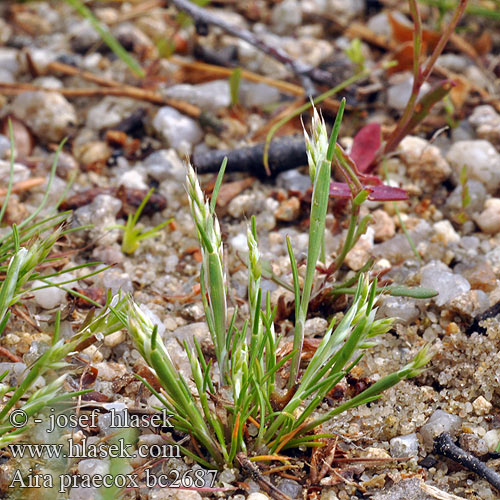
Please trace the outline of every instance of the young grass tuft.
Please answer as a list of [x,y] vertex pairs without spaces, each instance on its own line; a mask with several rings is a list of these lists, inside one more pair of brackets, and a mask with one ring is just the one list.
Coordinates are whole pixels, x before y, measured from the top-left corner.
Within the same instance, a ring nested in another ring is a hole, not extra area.
[[[360,394],[327,412],[321,412],[319,408],[328,392],[348,374],[364,355],[364,351],[374,345],[374,338],[385,333],[391,328],[392,319],[376,319],[377,282],[370,283],[366,275],[359,275],[351,307],[337,326],[332,323],[305,369],[300,368],[304,328],[317,262],[321,253],[329,193],[331,161],[336,153],[336,141],[342,116],[343,105],[329,140],[324,123],[315,110],[311,136],[307,136],[309,164],[313,188],[308,254],[304,284],[300,289],[297,266],[289,238],[287,242],[292,270],[296,303],[296,322],[292,352],[280,358],[277,349],[284,341],[276,336],[273,324],[276,310],[272,308],[269,293],[263,298],[260,282],[263,271],[258,245],[256,224],[253,217],[247,230],[248,252],[248,292],[249,316],[241,323],[236,310],[228,325],[222,237],[215,209],[216,200],[226,162],[222,165],[211,201],[205,199],[194,170],[190,165],[187,171],[187,189],[191,210],[203,256],[200,276],[204,309],[217,360],[217,366],[206,360],[201,347],[195,339],[195,349],[183,344],[191,366],[191,384],[176,367],[153,324],[144,312],[130,300],[122,319],[142,356],[157,375],[162,387],[161,392],[156,391],[147,381],[139,377],[173,416],[172,420],[180,431],[184,431],[204,447],[182,448],[185,453],[208,468],[213,460],[219,467],[232,465],[241,454],[277,454],[283,450],[300,446],[318,446],[321,434],[313,433],[324,422],[349,409],[375,400],[386,390],[403,379],[418,375],[430,358],[428,345],[404,368],[381,379]],[[289,362],[290,368],[287,391],[281,378]],[[364,198],[365,190],[360,189],[353,201],[359,205]],[[257,428],[252,438],[247,430],[251,423]]]

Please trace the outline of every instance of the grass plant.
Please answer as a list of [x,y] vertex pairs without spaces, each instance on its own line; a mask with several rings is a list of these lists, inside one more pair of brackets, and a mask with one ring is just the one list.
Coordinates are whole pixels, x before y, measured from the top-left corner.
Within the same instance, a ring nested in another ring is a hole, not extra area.
[[[278,357],[278,348],[285,341],[275,334],[274,323],[276,309],[272,307],[269,293],[264,296],[260,284],[262,270],[255,219],[251,220],[247,231],[248,253],[248,318],[239,318],[237,309],[232,317],[228,317],[226,278],[220,226],[215,211],[216,199],[222,180],[225,164],[221,168],[210,203],[204,196],[193,168],[188,166],[187,191],[202,253],[201,276],[202,298],[208,325],[215,352],[216,364],[206,358],[202,348],[194,339],[195,349],[183,344],[191,366],[191,374],[181,374],[162,341],[155,326],[140,307],[129,300],[128,311],[121,316],[139,351],[159,379],[162,389],[159,393],[145,380],[141,379],[168,410],[176,427],[190,435],[199,446],[182,448],[185,453],[208,468],[214,463],[219,467],[234,465],[236,456],[242,453],[250,455],[270,454],[275,456],[284,450],[300,446],[321,446],[321,424],[350,408],[376,400],[383,392],[403,379],[418,375],[430,358],[428,346],[424,347],[413,360],[400,370],[382,378],[360,394],[323,413],[319,408],[328,392],[346,376],[362,358],[366,349],[375,346],[374,339],[391,329],[392,319],[376,319],[377,281],[370,282],[364,273],[358,277],[351,306],[337,326],[332,322],[307,366],[303,366],[301,352],[304,335],[304,326],[323,240],[331,165],[337,150],[336,144],[342,112],[338,115],[332,136],[328,138],[325,125],[318,113],[314,112],[311,135],[307,136],[309,169],[313,185],[308,253],[304,282],[301,288],[298,268],[291,243],[287,239],[296,305],[296,325],[290,353]],[[254,428],[253,438],[248,431],[250,426]],[[365,197],[362,187],[357,196]],[[283,381],[283,375],[288,372],[288,380]]]

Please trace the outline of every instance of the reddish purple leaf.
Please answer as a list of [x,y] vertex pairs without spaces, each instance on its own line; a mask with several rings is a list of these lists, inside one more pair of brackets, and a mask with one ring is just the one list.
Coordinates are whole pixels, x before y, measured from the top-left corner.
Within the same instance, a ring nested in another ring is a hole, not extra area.
[[[363,188],[371,192],[367,199],[373,201],[399,201],[408,199],[408,193],[403,189],[382,184],[374,186],[369,186],[365,185]],[[352,198],[352,193],[347,183],[331,182],[330,187],[330,196],[338,198]]]
[[357,166],[358,170],[361,172],[368,172],[372,170],[374,166],[372,166],[375,156],[381,145],[381,126],[377,123],[371,123],[361,128],[354,138],[350,156]]

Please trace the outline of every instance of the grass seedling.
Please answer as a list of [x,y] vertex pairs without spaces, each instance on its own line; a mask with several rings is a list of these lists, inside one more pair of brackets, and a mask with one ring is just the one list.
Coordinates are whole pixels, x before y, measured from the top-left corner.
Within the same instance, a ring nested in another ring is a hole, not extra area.
[[[189,165],[187,176],[187,191],[202,253],[201,276],[202,298],[210,334],[214,346],[216,363],[207,360],[200,345],[194,339],[194,348],[185,343],[184,347],[190,363],[191,373],[183,374],[177,368],[151,320],[139,307],[130,300],[127,311],[121,316],[138,350],[158,377],[163,389],[158,393],[146,380],[140,378],[173,416],[172,421],[178,430],[186,432],[202,447],[182,447],[183,452],[208,468],[231,466],[244,455],[264,453],[275,456],[287,449],[303,446],[318,446],[320,438],[325,436],[319,429],[322,423],[355,406],[373,401],[385,390],[404,379],[418,375],[430,358],[427,346],[404,368],[381,379],[357,396],[326,412],[320,412],[319,408],[328,392],[347,375],[363,356],[364,351],[374,345],[373,339],[391,329],[392,319],[375,320],[376,308],[377,282],[370,283],[363,273],[357,279],[352,305],[337,326],[332,322],[307,366],[301,367],[301,349],[309,301],[322,245],[329,194],[330,164],[334,156],[342,112],[338,115],[332,136],[328,139],[324,123],[314,111],[312,134],[307,138],[310,173],[313,184],[310,237],[304,285],[300,286],[299,273],[291,244],[287,238],[296,302],[296,323],[292,351],[281,359],[277,353],[284,340],[276,335],[274,328],[276,309],[272,308],[269,293],[264,297],[260,285],[263,269],[259,251],[255,219],[251,220],[247,231],[248,253],[248,293],[249,315],[243,320],[238,317],[238,311],[228,318],[222,238],[215,210],[217,194],[221,184],[225,161],[219,174],[211,201],[205,199],[194,170]],[[287,384],[281,377],[289,362],[291,366]],[[254,426],[253,438],[248,431],[250,425]]]
[[149,238],[153,238],[159,235],[161,230],[169,224],[173,219],[168,220],[147,231],[143,231],[142,227],[137,225],[138,220],[143,210],[154,190],[153,187],[144,198],[134,214],[129,214],[126,225],[115,225],[110,227],[110,229],[118,228],[123,230],[122,247],[121,246],[123,253],[130,254],[134,253],[138,248],[141,241]]
[[462,189],[461,194],[461,210],[457,217],[458,222],[462,224],[466,222],[468,218],[466,211],[467,207],[470,205],[471,199],[468,184],[467,167],[463,166],[460,172],[459,181]]
[[365,67],[365,57],[362,52],[362,41],[358,38],[354,38],[349,45],[344,51],[347,56],[355,66],[358,73],[359,72],[364,71]]
[[235,68],[232,72],[229,78],[229,82],[231,101],[231,108],[239,104],[239,93],[241,80],[242,70],[241,68]]

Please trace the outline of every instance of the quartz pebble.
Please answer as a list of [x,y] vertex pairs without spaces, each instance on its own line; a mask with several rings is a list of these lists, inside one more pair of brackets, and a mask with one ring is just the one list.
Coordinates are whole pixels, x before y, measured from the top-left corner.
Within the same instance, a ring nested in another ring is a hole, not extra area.
[[24,121],[30,128],[40,139],[51,142],[58,142],[66,136],[71,126],[77,123],[77,118],[74,106],[61,95],[55,92],[33,91],[27,91],[20,94],[15,98],[12,104],[13,111],[17,118]]
[[306,320],[305,325],[305,335],[309,337],[315,337],[313,336],[323,335],[326,331],[328,327],[328,321],[325,319],[320,317],[310,318],[310,319]]
[[291,479],[283,478],[277,485],[278,489],[283,493],[292,499],[297,499],[302,498],[302,486],[297,482]]
[[172,148],[167,150],[159,150],[154,152],[143,161],[143,164],[148,174],[156,180],[160,182],[174,180],[181,182],[184,182],[186,174],[186,169],[176,153]]
[[436,233],[436,236],[439,241],[446,245],[453,243],[458,243],[460,240],[460,236],[455,230],[449,220],[442,220],[434,223],[433,227]]
[[474,217],[475,221],[484,233],[491,234],[497,234],[500,230],[500,198],[489,198],[485,203],[483,211],[479,214]]
[[476,415],[483,415],[488,414],[491,410],[493,406],[489,401],[488,401],[481,395],[472,402],[472,406]]
[[470,124],[476,129],[476,133],[479,138],[487,140],[496,145],[497,147],[500,146],[500,116],[492,106],[488,105],[481,105],[476,107],[475,107],[473,112],[469,119]]
[[[387,100],[388,106],[397,110],[403,110],[405,107],[411,94],[413,83],[413,77],[410,75],[398,75],[398,83],[395,83],[388,88],[387,93]],[[430,89],[430,85],[428,83],[424,83],[419,94],[420,97]]]
[[271,19],[274,29],[277,33],[285,33],[298,26],[302,23],[302,12],[300,3],[296,0],[284,0],[284,1],[275,5],[271,14]]
[[109,472],[109,464],[106,460],[92,459],[83,459],[78,464],[78,472],[83,475],[87,475],[91,477],[97,475],[103,476]]
[[462,433],[459,438],[459,443],[462,448],[472,453],[477,456],[482,456],[488,454],[488,447],[487,443],[483,439],[479,437],[474,434],[468,433]]
[[[470,217],[474,216],[478,212],[482,210],[486,199],[486,190],[483,184],[476,180],[469,179],[466,184],[469,193],[470,201],[468,205],[465,209],[465,213]],[[448,197],[445,206],[446,212],[450,212],[450,215],[453,216],[459,213],[463,210],[462,203],[462,186],[458,185]]]
[[276,178],[276,184],[277,186],[290,191],[295,191],[304,192],[312,186],[310,176],[301,173],[297,170],[290,170],[280,173]]
[[451,173],[451,169],[448,163],[443,157],[439,149],[422,138],[414,136],[407,136],[401,142],[399,146],[400,156],[402,160],[406,165],[408,174],[411,179],[418,181],[421,186],[433,187],[440,184],[449,177]]
[[159,109],[153,120],[153,126],[158,134],[173,148],[181,154],[189,154],[193,146],[201,141],[203,136],[203,132],[197,122],[190,118],[182,114],[173,108],[166,106]]
[[447,160],[453,169],[457,179],[464,165],[466,168],[468,179],[473,179],[481,182],[488,192],[492,193],[496,191],[500,185],[500,155],[489,141],[481,140],[471,140],[469,141],[459,141],[454,143],[449,150],[446,156]]
[[[33,291],[32,294],[36,303],[44,309],[52,309],[62,304],[66,297],[66,291],[54,286]],[[48,281],[57,284],[73,279],[75,277],[67,272],[61,275],[51,277]],[[31,287],[35,288],[48,285],[43,281],[35,280]],[[64,286],[71,287],[71,283]]]
[[481,290],[470,290],[460,294],[449,301],[449,306],[450,310],[454,311],[470,319],[486,310],[489,306],[489,302],[488,295]]
[[283,201],[278,208],[274,214],[276,219],[282,221],[287,222],[291,222],[295,220],[299,217],[300,213],[300,200],[296,197],[292,197]]
[[355,245],[348,253],[345,258],[345,262],[352,270],[357,271],[361,269],[366,262],[370,256],[371,251],[373,247],[374,239],[374,231],[373,227],[368,227],[366,233],[362,235]]
[[267,106],[280,100],[280,94],[279,90],[264,83],[257,83],[242,81],[240,85],[239,98],[241,105],[248,108]]
[[380,308],[380,313],[389,318],[398,318],[403,324],[408,324],[417,320],[420,315],[420,311],[416,305],[415,300],[407,297],[396,297],[386,296],[383,300],[383,302]]
[[447,432],[453,435],[461,429],[461,419],[458,415],[453,415],[442,410],[436,410],[421,428],[420,433],[423,439],[425,446],[431,449],[433,448],[434,438],[445,432]]
[[395,225],[394,221],[390,215],[386,211],[381,209],[376,209],[372,214],[375,221],[374,225],[372,226],[374,230],[374,241],[379,242],[384,241],[388,239],[393,237],[395,233]]
[[456,275],[443,263],[439,261],[432,261],[421,269],[421,285],[422,287],[435,289],[439,294],[433,299],[438,306],[443,306],[459,295],[470,290],[470,285],[468,281],[460,275]]
[[412,433],[407,435],[395,437],[390,440],[390,452],[392,457],[399,458],[414,457],[418,456],[418,450],[419,446],[418,439],[416,433]]
[[500,429],[493,429],[486,432],[482,439],[486,442],[486,444],[490,453],[496,452],[495,451],[497,446],[500,441]]
[[169,98],[176,99],[188,102],[206,111],[215,111],[219,109],[228,107],[231,103],[230,89],[228,80],[217,80],[209,82],[195,85],[183,84],[177,84],[163,90],[162,94]]
[[137,102],[131,99],[122,97],[106,96],[95,105],[89,108],[86,121],[86,126],[91,129],[97,131],[114,127],[132,113],[137,106]]
[[404,479],[394,484],[389,488],[384,491],[375,493],[371,498],[374,500],[435,500],[436,496],[430,496],[423,491],[420,486],[421,478],[414,478]]
[[462,262],[456,265],[454,269],[456,273],[460,274],[468,280],[472,289],[478,289],[486,292],[490,292],[496,288],[496,278],[490,263],[483,257],[477,258]]
[[269,500],[269,497],[266,495],[262,493],[258,492],[252,492],[247,498],[247,500]]

